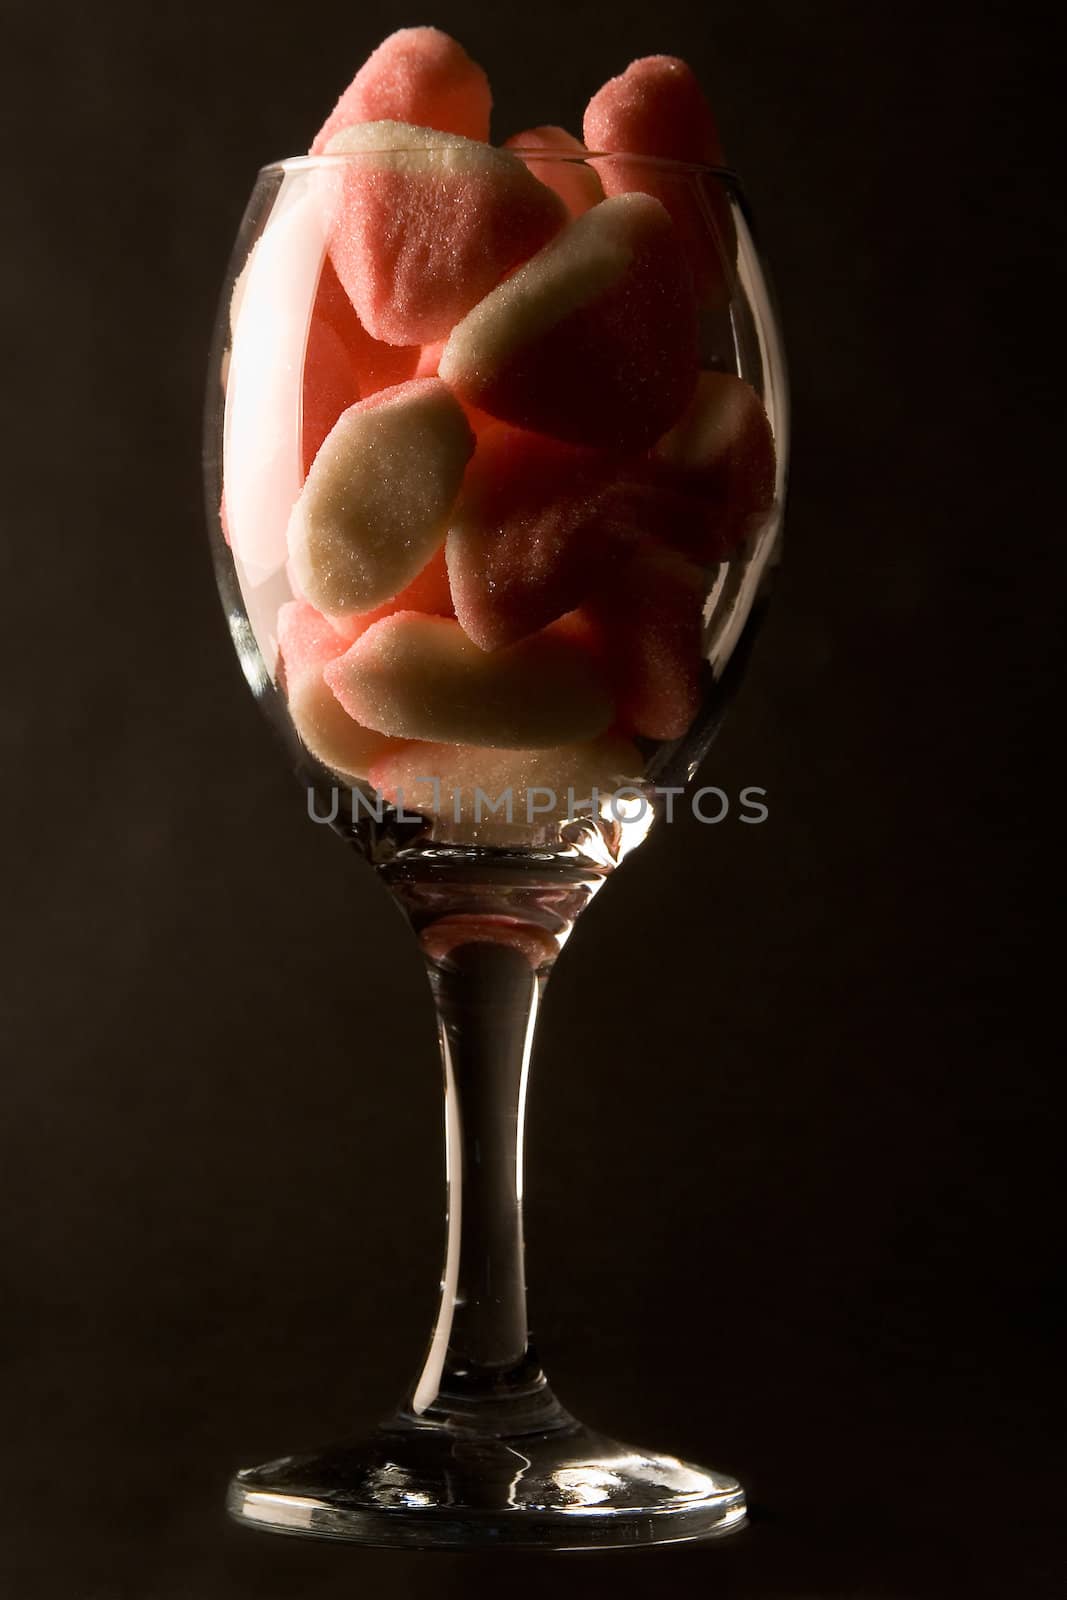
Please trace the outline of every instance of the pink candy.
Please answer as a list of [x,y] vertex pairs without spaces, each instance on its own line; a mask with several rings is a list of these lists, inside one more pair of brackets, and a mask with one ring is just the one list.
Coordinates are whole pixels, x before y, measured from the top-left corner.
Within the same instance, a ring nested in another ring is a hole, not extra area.
[[396,346],[373,338],[363,326],[328,257],[324,260],[312,317],[329,323],[345,345],[359,388],[360,399],[416,376],[421,354],[420,346]]
[[[714,117],[689,67],[671,56],[640,59],[592,97],[584,121],[585,147],[560,127],[535,126],[496,149],[486,143],[491,101],[485,74],[451,38],[430,27],[395,32],[362,67],[314,141],[313,212],[306,251],[296,252],[283,225],[264,234],[264,271],[246,273],[233,298],[251,460],[258,409],[253,333],[269,324],[276,287],[303,283],[302,317],[318,272],[302,370],[285,339],[285,371],[301,385],[304,488],[288,490],[290,579],[300,598],[280,609],[277,627],[291,718],[309,751],[340,774],[369,780],[392,802],[455,822],[484,843],[510,843],[514,828],[561,821],[572,803],[641,779],[645,757],[631,741],[684,738],[701,707],[705,567],[725,559],[765,521],[775,502],[775,444],[760,397],[732,373],[698,372],[698,304],[724,304],[736,245],[729,203],[698,168],[723,163]],[[473,938],[523,941],[507,917],[480,916],[450,929],[434,958]],[[475,798],[512,792],[513,821]]]
[[628,194],[601,203],[568,225],[560,235],[483,299],[452,332],[440,362],[439,374],[467,402],[515,425],[572,443],[622,451],[646,449],[677,420],[692,395],[697,377],[696,310],[689,278],[668,214],[658,202],[644,195]]
[[723,166],[724,156],[714,116],[693,72],[681,59],[667,56],[653,56],[634,61],[623,74],[608,81],[589,102],[584,119],[584,137],[589,150],[621,153],[617,158],[594,162],[607,195],[639,191],[658,198],[672,215],[702,301],[722,306],[728,296],[728,280],[736,244],[733,222],[725,197],[714,181],[704,182],[701,191],[694,176],[656,167],[652,162],[628,161],[624,156],[649,157],[694,165]]
[[330,617],[330,625],[347,644],[353,643],[375,623],[400,611],[415,611],[430,615],[453,616],[454,612],[445,557],[445,547],[441,545],[427,564],[395,598],[370,611]]
[[419,347],[397,347],[376,341],[364,330],[328,258],[324,260],[312,312],[304,361],[302,450],[305,477],[322,442],[344,410],[362,399],[414,376],[421,352]]
[[662,530],[671,542],[700,562],[721,561],[753,531],[761,527],[774,502],[776,469],[775,446],[770,424],[760,399],[750,386],[731,373],[703,372],[694,399],[676,426],[657,445],[653,453],[654,470],[662,490],[683,497],[675,502],[678,512],[669,527]]
[[510,271],[541,248],[564,224],[567,212],[559,197],[536,180],[511,152],[396,122],[375,122],[348,127],[329,140],[329,154],[351,154],[354,159],[322,175],[331,215],[330,252],[334,267],[364,326],[376,338],[395,345],[428,344],[440,339]]
[[700,705],[701,634],[705,579],[700,569],[675,554],[648,547],[623,568],[584,609],[582,615],[613,682],[619,727],[654,740],[675,740],[685,735]]
[[432,128],[478,140],[488,139],[492,98],[486,75],[455,40],[432,26],[399,29],[382,42],[361,67],[312,143],[311,154],[322,154],[333,135],[352,124],[388,120]]
[[308,471],[320,446],[342,413],[361,398],[359,388],[347,349],[333,327],[322,318],[312,316],[306,350],[302,399],[302,445],[304,474]]
[[[694,74],[684,61],[667,55],[637,59],[620,75],[610,80],[589,100],[582,128],[587,149],[597,152],[618,152],[721,167],[723,163],[722,147],[713,113]],[[613,163],[602,164],[607,187]]]
[[[596,172],[582,159],[586,153],[580,142],[562,128],[550,125],[542,125],[516,135],[505,141],[503,148],[521,151],[532,174],[561,197],[572,217],[580,215],[604,198],[604,191]],[[526,151],[544,151],[549,159],[525,158]]]
[[323,669],[347,647],[322,616],[304,601],[293,601],[281,607],[277,625],[280,652],[284,664],[289,712],[304,744],[321,762],[347,776],[365,778],[374,760],[381,759],[393,746],[393,741],[363,727],[348,715],[323,681]]
[[467,635],[484,649],[494,650],[536,631],[577,606],[595,584],[603,565],[636,534],[617,459],[497,424],[481,435],[450,525],[446,548],[455,612]]

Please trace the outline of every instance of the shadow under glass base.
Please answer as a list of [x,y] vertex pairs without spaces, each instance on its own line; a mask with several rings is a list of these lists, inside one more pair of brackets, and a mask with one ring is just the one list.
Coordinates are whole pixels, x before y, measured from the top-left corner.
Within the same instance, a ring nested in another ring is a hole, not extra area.
[[227,1510],[237,1520],[269,1531],[384,1546],[453,1549],[502,1547],[553,1550],[632,1547],[719,1537],[742,1527],[745,1519],[745,1496],[735,1479],[664,1455],[647,1453],[599,1435],[576,1423],[564,1430],[505,1438],[480,1438],[401,1422],[381,1428],[364,1441],[279,1460],[239,1472],[230,1485]]

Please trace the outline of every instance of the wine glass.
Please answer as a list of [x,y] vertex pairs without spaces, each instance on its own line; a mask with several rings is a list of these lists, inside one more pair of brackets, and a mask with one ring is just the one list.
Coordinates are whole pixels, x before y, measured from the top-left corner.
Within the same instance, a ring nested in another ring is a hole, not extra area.
[[[738,183],[730,172],[637,157],[516,151],[536,177],[566,196],[589,185],[651,193],[671,212],[700,292],[699,354],[710,384],[741,379],[758,398],[773,447],[769,484],[753,496],[745,456],[726,487],[752,503],[699,507],[693,496],[723,497],[722,481],[691,480],[686,516],[731,524],[731,538],[687,553],[699,572],[699,691],[682,728],[663,726],[592,744],[525,751],[448,744],[385,742],[395,768],[387,795],[350,768],[330,718],[346,718],[314,672],[295,672],[285,649],[285,618],[300,601],[285,534],[315,444],[303,374],[314,308],[329,266],[325,196],[364,158],[351,155],[287,160],[261,171],[240,230],[221,304],[209,376],[205,455],[208,504],[218,581],[237,653],[253,692],[286,746],[314,817],[328,822],[383,878],[408,916],[426,964],[437,1010],[444,1074],[447,1234],[440,1307],[423,1369],[399,1409],[374,1434],[237,1472],[227,1502],[234,1518],[263,1529],[375,1544],[426,1547],[520,1546],[559,1549],[640,1545],[721,1536],[745,1521],[744,1491],[731,1476],[603,1437],[575,1420],[553,1395],[528,1338],[522,1224],[524,1106],[538,1007],[551,968],[582,909],[657,818],[675,805],[711,742],[742,665],[779,553],[788,428],[785,368],[775,315]],[[654,522],[664,464],[644,449],[638,489]],[[472,809],[472,790],[494,784],[514,792],[512,813]],[[627,666],[629,645],[608,644]],[[567,804],[551,787],[567,780]]]

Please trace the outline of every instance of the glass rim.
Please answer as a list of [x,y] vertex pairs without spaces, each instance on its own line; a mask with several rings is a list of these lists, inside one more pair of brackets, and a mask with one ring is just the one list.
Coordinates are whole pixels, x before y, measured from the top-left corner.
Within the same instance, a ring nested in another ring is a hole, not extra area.
[[[724,166],[628,152],[591,151],[582,146],[572,150],[556,150],[535,146],[509,146],[487,146],[494,151],[516,156],[520,159],[569,164],[584,164],[591,161],[620,162],[637,165],[666,174],[709,177],[735,188],[740,188],[740,178],[734,169]],[[444,148],[462,148],[467,141],[458,140],[451,146],[436,145],[432,147],[400,144],[381,149],[286,157],[265,164],[259,170],[260,176],[308,171],[337,169],[372,156],[431,153]]]

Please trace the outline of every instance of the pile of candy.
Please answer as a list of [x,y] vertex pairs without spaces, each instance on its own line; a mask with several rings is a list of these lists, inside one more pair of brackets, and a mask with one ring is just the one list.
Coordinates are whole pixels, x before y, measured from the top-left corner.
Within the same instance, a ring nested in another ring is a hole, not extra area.
[[491,97],[486,76],[455,41],[431,27],[394,33],[365,62],[316,137],[311,154],[349,158],[323,162],[314,174],[327,234],[302,361],[302,485],[288,521],[289,584],[298,598],[283,605],[276,628],[292,718],[306,746],[331,769],[430,812],[437,800],[415,780],[433,773],[446,791],[602,784],[640,774],[645,760],[631,741],[680,739],[699,710],[702,606],[713,570],[764,522],[774,498],[775,444],[759,397],[734,374],[698,370],[699,316],[727,298],[734,235],[726,203],[672,163],[722,164],[713,116],[689,68],[671,57],[641,59],[595,94],[584,115],[584,147],[558,127],[533,128],[496,147],[488,143]]

